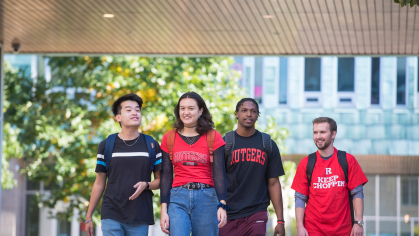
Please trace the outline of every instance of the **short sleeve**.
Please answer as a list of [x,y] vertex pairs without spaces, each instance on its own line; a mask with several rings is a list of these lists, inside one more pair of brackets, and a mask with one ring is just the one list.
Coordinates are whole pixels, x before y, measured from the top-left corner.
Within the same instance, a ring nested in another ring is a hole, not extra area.
[[156,159],[154,165],[154,171],[152,172],[157,172],[162,170],[162,152],[159,144],[157,143],[159,142],[155,142],[156,144]]
[[348,186],[349,190],[351,191],[357,187],[357,186],[367,184],[368,180],[359,164],[356,159],[352,155],[347,153],[346,157],[348,162],[348,179],[349,177]]
[[100,172],[107,172],[106,167],[106,165],[104,157],[104,152],[106,143],[106,139],[101,142],[100,143],[98,148],[97,157],[97,162],[95,172],[99,173]]
[[269,178],[276,178],[285,174],[284,171],[280,154],[279,149],[276,143],[272,140],[272,152],[270,156],[268,156],[267,176]]
[[167,146],[167,133],[165,134],[164,135],[160,146],[161,150],[167,153],[169,153],[169,150]]
[[308,157],[305,157],[305,158],[301,160],[297,168],[297,169],[291,188],[300,193],[304,195],[308,196],[309,192],[308,182],[307,177],[306,171],[307,167]]
[[225,146],[225,143],[222,136],[221,135],[217,130],[215,133],[215,138],[214,143],[213,150],[217,150],[219,147],[224,146]]

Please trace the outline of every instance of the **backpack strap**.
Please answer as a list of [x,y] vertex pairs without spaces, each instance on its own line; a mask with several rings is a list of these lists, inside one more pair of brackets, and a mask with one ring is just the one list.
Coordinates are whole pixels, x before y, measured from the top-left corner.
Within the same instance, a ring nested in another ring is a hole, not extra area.
[[308,161],[306,171],[307,178],[308,182],[308,185],[310,188],[311,184],[312,175],[316,161],[317,156],[316,151],[308,156]]
[[272,140],[270,135],[266,133],[262,133],[264,132],[260,133],[262,134],[262,141],[263,147],[265,151],[268,155],[267,154],[268,158],[271,154],[272,152],[272,146],[271,144]]
[[214,129],[210,129],[206,134],[207,143],[209,150],[210,158],[210,162],[213,163],[213,146],[214,146],[216,130]]
[[107,139],[106,140],[104,154],[104,160],[106,164],[106,167],[107,175],[108,177],[109,167],[111,161],[113,150],[118,133],[113,134],[109,135]]
[[176,133],[177,132],[176,129],[174,129],[167,132],[166,140],[166,144],[169,150],[169,155],[171,162],[173,158],[173,149],[175,141]]
[[151,136],[144,134],[142,135],[144,135],[148,150],[149,158],[151,166],[151,170],[154,171],[154,169],[156,158],[156,152],[157,154],[156,148],[157,150],[155,141]]
[[227,166],[229,162],[230,163],[231,163],[230,158],[232,154],[232,151],[234,147],[235,141],[235,131],[230,131],[225,134],[225,159],[227,162]]
[[338,150],[337,155],[339,163],[344,173],[345,177],[345,181],[347,185],[349,199],[350,205],[351,214],[352,226],[354,223],[355,218],[354,215],[354,210],[353,201],[351,193],[349,189],[348,182],[349,181],[348,174],[348,164],[346,156],[346,153],[347,152]]

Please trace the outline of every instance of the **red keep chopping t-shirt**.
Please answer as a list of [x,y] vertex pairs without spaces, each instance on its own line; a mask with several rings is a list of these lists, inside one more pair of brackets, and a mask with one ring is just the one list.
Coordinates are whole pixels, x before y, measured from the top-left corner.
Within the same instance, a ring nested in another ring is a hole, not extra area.
[[[210,158],[209,150],[205,133],[197,142],[191,146],[188,144],[176,133],[173,151],[172,162],[174,166],[174,174],[175,176],[173,182],[172,187],[178,187],[190,182],[195,182],[207,184],[214,186]],[[226,145],[220,133],[216,130],[215,135],[215,139],[213,147],[214,151],[220,147]],[[169,154],[169,150],[167,146],[167,134],[165,134],[162,141],[161,149]]]
[[305,157],[298,166],[296,174],[291,188],[300,193],[309,196],[308,202],[305,210],[304,225],[310,236],[326,235],[347,236],[350,234],[352,228],[350,211],[349,198],[347,189],[352,190],[359,185],[367,183],[368,180],[362,170],[355,158],[350,154],[346,154],[348,165],[348,188],[345,180],[345,176],[337,157],[337,150],[335,147],[333,156],[327,160],[322,159],[318,151],[316,152],[317,160],[312,175],[312,179],[310,189],[308,186],[308,182],[306,173],[308,157]]

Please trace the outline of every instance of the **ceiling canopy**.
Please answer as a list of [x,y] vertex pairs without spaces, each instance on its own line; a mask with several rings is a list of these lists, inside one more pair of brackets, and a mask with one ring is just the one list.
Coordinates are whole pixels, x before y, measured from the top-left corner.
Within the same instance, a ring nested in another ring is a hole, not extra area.
[[391,0],[373,0],[369,1],[349,0],[328,1],[324,0],[291,0],[120,0],[116,1],[104,0],[0,0],[0,42],[4,43],[6,53],[13,52],[12,44],[20,46],[19,53],[62,54],[125,54],[178,55],[355,55],[419,55],[419,6],[402,8]]

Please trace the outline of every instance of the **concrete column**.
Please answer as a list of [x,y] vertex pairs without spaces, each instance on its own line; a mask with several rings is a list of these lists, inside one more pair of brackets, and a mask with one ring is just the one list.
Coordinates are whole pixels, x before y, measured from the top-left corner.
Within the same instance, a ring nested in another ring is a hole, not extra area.
[[[1,203],[1,195],[2,185],[1,181],[2,169],[2,151],[3,131],[3,109],[4,83],[4,48],[3,43],[0,43],[0,205]],[[1,204],[0,206],[0,216],[1,214]]]

